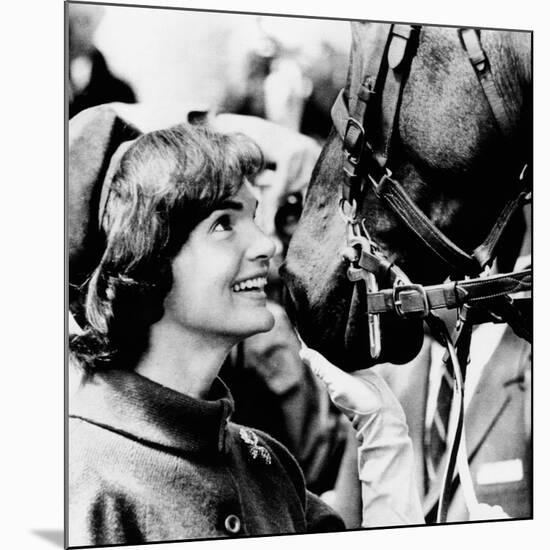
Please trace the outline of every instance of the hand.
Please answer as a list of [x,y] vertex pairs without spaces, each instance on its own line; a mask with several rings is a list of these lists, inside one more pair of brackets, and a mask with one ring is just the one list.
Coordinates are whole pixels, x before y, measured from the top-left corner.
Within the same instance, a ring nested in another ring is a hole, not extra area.
[[316,351],[302,346],[300,353],[303,361],[326,386],[332,401],[353,423],[360,443],[358,453],[358,472],[361,483],[363,527],[417,524],[425,523],[415,478],[414,456],[405,416],[400,404],[381,376],[371,370],[359,371],[349,374],[337,368]]
[[372,370],[362,370],[349,374],[334,366],[315,350],[303,346],[300,351],[300,355],[303,361],[326,386],[332,401],[351,421],[355,415],[363,416],[383,413],[391,413],[404,422],[405,418],[401,405],[382,377]]
[[491,505],[483,503],[478,503],[474,509],[470,509],[470,514],[469,521],[481,520],[502,519],[506,519],[511,517],[503,510],[501,506],[495,505]]

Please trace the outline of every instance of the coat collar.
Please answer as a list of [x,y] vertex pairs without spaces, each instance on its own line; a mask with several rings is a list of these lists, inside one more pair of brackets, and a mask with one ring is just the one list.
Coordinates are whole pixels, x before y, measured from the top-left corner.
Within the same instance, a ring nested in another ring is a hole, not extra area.
[[212,453],[224,451],[227,424],[234,408],[233,401],[228,389],[218,377],[213,384],[208,400],[196,399],[167,388],[133,372],[118,370],[110,370],[96,373],[90,378],[83,382],[71,398],[69,405],[69,417],[76,418],[95,424],[145,443],[171,448],[177,452],[197,452]]

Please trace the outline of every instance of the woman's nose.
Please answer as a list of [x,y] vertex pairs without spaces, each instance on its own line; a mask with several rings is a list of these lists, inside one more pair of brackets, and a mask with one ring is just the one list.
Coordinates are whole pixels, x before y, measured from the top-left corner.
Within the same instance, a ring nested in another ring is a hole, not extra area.
[[259,227],[255,224],[253,224],[253,233],[248,250],[248,256],[252,259],[258,259],[260,258],[270,260],[274,255],[276,251],[276,245],[275,240],[270,237]]

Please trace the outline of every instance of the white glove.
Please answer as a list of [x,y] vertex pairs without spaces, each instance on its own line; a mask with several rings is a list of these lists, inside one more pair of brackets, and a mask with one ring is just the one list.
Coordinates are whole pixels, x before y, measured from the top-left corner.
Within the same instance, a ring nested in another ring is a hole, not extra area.
[[317,352],[304,346],[300,352],[303,361],[326,386],[332,401],[352,422],[359,440],[358,465],[363,507],[363,527],[420,524],[424,523],[420,498],[417,491],[414,470],[414,456],[405,416],[401,405],[383,379],[372,370],[364,370],[349,374],[335,367]]
[[470,510],[470,515],[469,520],[474,521],[478,520],[505,519],[510,518],[510,516],[505,512],[501,506],[497,505],[491,505],[483,503],[478,503],[474,508]]

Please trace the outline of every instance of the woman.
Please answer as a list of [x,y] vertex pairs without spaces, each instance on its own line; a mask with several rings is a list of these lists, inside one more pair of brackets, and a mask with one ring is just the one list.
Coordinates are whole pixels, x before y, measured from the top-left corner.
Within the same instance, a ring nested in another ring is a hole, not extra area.
[[[101,186],[98,210],[103,255],[83,288],[85,318],[79,318],[84,330],[70,339],[71,357],[86,373],[69,406],[69,545],[118,544],[219,537],[340,530],[345,527],[337,515],[318,498],[306,491],[299,467],[286,449],[268,435],[231,423],[232,398],[217,375],[231,347],[248,336],[270,330],[274,321],[267,307],[264,286],[274,245],[253,222],[257,204],[250,182],[262,166],[262,154],[254,143],[243,137],[218,134],[206,128],[185,125],[150,133],[120,146],[112,158],[104,182],[101,170],[82,170],[93,187]],[[401,409],[375,378],[364,384],[332,368],[312,351],[304,351],[304,359],[326,381],[336,403],[352,417],[365,444],[361,450],[363,465],[371,455],[374,468],[365,478],[365,515],[389,524],[421,520],[415,497],[403,496],[400,479],[407,478],[411,465],[410,445]],[[116,115],[102,110],[84,114],[94,124],[84,129],[79,147],[92,158],[99,147],[85,146],[97,133],[109,142],[116,133],[104,130],[105,125],[115,127]],[[380,450],[380,437],[392,436],[390,450]],[[395,490],[379,482],[384,476],[401,485]]]

